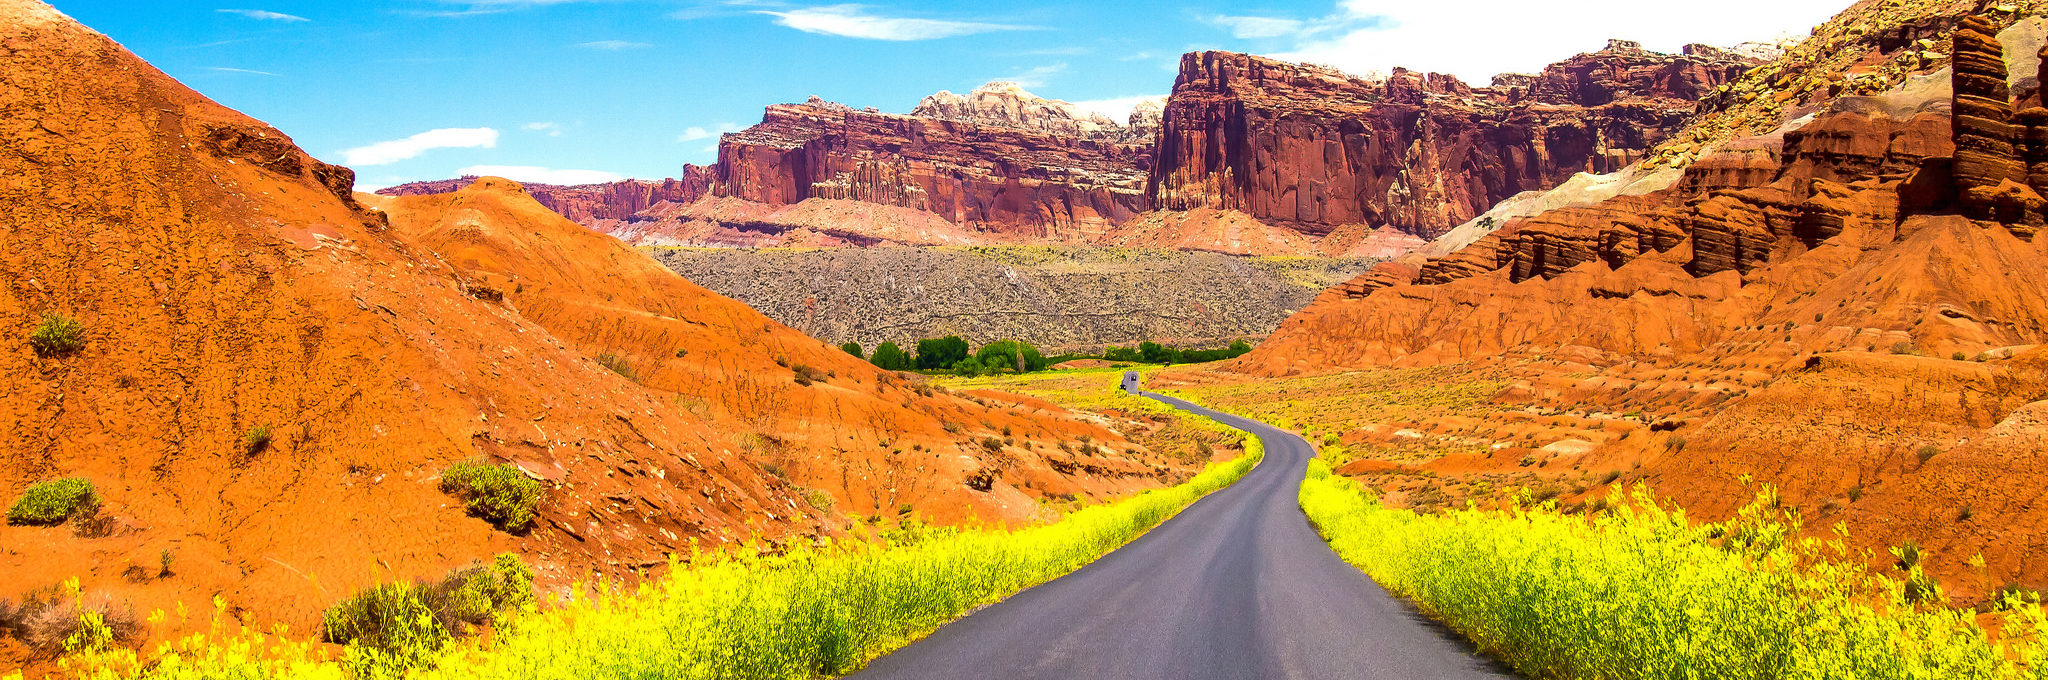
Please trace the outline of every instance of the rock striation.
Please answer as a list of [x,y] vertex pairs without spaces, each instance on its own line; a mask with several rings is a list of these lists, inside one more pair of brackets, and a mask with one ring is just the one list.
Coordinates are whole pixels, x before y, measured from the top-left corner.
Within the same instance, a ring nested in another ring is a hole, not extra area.
[[[535,183],[523,184],[528,194],[547,208],[580,224],[599,229],[611,222],[626,219],[664,202],[687,204],[708,195],[713,177],[712,168],[685,164],[682,179],[671,178],[660,180],[632,180],[586,185],[554,185]],[[408,183],[377,190],[376,194],[388,196],[408,196],[453,193],[469,186],[479,179],[473,175],[454,179]]]
[[1127,131],[1102,117],[1078,118],[1066,103],[1039,98],[1011,84],[996,84],[963,96],[943,92],[927,98],[911,116],[860,110],[814,98],[804,103],[768,106],[761,123],[721,140],[713,194],[772,205],[790,205],[814,198],[862,201],[931,212],[953,223],[998,233],[1052,240],[1075,240],[1098,234],[1146,209],[1142,188],[1151,161],[1149,142],[1126,142]]
[[1159,209],[1229,208],[1315,235],[1344,224],[1388,225],[1430,239],[1520,192],[1550,188],[1579,172],[1608,173],[1628,165],[1688,121],[1698,98],[1758,62],[1728,51],[1696,49],[1675,56],[1650,52],[1629,41],[1612,41],[1604,49],[1552,65],[1537,75],[1499,75],[1490,87],[1474,88],[1450,76],[1398,70],[1384,79],[1358,78],[1322,68],[1221,51],[1185,54],[1167,110],[1147,194]]

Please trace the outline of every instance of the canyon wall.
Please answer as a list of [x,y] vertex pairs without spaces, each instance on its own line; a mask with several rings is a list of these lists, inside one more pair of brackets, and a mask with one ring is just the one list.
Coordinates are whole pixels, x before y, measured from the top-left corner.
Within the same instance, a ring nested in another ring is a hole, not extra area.
[[1680,56],[1649,52],[1628,41],[1611,41],[1606,48],[1552,65],[1537,75],[1498,75],[1490,87],[1474,88],[1450,76],[1398,70],[1385,79],[1365,79],[1322,68],[1227,52],[1184,54],[1174,92],[1165,109],[1156,162],[1146,187],[1155,208],[1170,210],[1213,208],[1236,210],[1313,235],[1347,224],[1390,226],[1430,239],[1520,192],[1550,188],[1580,172],[1605,173],[1623,168],[1687,123],[1701,95],[1735,78],[1757,61],[1726,51],[1691,45]]

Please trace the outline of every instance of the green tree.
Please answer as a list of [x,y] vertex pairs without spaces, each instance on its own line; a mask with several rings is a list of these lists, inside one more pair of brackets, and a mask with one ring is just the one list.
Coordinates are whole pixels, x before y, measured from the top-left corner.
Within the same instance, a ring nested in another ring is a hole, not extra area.
[[1180,351],[1173,348],[1166,347],[1154,342],[1147,341],[1141,343],[1139,347],[1139,353],[1145,362],[1149,363],[1164,364],[1181,363]]
[[857,359],[864,358],[861,345],[856,342],[848,342],[841,345],[840,348],[847,353]]
[[1106,360],[1121,362],[1141,362],[1143,358],[1136,349],[1114,346],[1109,346],[1105,348],[1103,355]]
[[1004,340],[985,345],[977,351],[975,358],[992,372],[1000,368],[1012,368],[1020,373],[1045,370],[1049,364],[1047,360],[1035,346],[1025,342],[1013,340]]
[[911,356],[905,353],[893,342],[883,342],[877,346],[872,356],[871,362],[880,369],[900,371],[913,369],[914,365]]
[[942,370],[951,368],[957,363],[969,357],[970,351],[967,342],[958,336],[947,336],[940,338],[919,340],[917,347],[916,368],[923,370]]
[[954,363],[951,368],[953,372],[962,377],[977,377],[984,374],[984,372],[989,372],[980,360],[970,357]]

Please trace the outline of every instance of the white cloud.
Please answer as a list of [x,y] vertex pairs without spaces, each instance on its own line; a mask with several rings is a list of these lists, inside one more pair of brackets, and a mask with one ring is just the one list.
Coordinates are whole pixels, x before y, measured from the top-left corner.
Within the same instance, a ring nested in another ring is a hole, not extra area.
[[1306,25],[1303,21],[1292,19],[1249,16],[1217,16],[1209,19],[1210,22],[1228,29],[1235,38],[1246,39],[1271,38],[1302,33]]
[[443,148],[494,148],[499,137],[499,132],[491,127],[479,128],[446,128],[427,131],[403,139],[379,142],[340,151],[345,166],[368,166],[383,165],[414,158],[429,150]]
[[1356,73],[1389,70],[1397,65],[1415,70],[1449,73],[1476,84],[1486,84],[1495,73],[1532,72],[1573,55],[1602,48],[1610,37],[1638,41],[1651,50],[1675,52],[1686,43],[1729,45],[1746,41],[1772,39],[1789,31],[1802,34],[1842,9],[1842,0],[1718,0],[1712,13],[1676,3],[1643,3],[1638,0],[1578,0],[1569,12],[1560,12],[1555,5],[1514,0],[1468,0],[1464,2],[1414,2],[1407,0],[1339,0],[1330,16],[1304,25],[1313,31],[1273,57],[1327,64]]
[[270,11],[253,9],[219,9],[217,12],[237,15],[252,19],[274,21],[297,22],[306,22],[311,20],[299,16]]
[[624,180],[624,176],[604,171],[571,169],[555,169],[537,166],[489,165],[476,165],[460,169],[457,174],[464,176],[496,176],[523,182],[560,185],[576,185],[606,183]]
[[649,43],[618,40],[600,40],[581,43],[577,45],[579,47],[602,50],[615,51],[648,48],[653,46]]
[[[677,138],[677,142],[688,142],[712,138],[725,133],[736,132],[743,128],[735,123],[728,122],[719,124],[709,129],[698,126],[690,126]],[[717,147],[713,145],[713,150]]]
[[270,72],[257,70],[227,67],[206,67],[207,70],[218,72],[257,75],[276,77],[280,74]]
[[902,41],[937,39],[997,31],[1020,30],[1030,27],[990,23],[887,17],[872,14],[864,6],[856,4],[841,4],[783,11],[760,11],[756,13],[776,17],[775,23],[804,32],[864,39]]
[[1043,87],[1051,77],[1067,70],[1069,64],[1062,62],[1054,64],[1035,67],[1012,75],[991,79],[995,81],[1005,81],[1014,82],[1026,88],[1037,87]]
[[560,137],[563,133],[560,125],[554,122],[533,122],[522,125],[520,129],[524,130],[544,133],[551,137]]
[[1136,96],[1070,102],[1073,107],[1085,112],[1101,114],[1120,123],[1126,122],[1134,108],[1139,104],[1148,101],[1162,103],[1167,99],[1166,95]]

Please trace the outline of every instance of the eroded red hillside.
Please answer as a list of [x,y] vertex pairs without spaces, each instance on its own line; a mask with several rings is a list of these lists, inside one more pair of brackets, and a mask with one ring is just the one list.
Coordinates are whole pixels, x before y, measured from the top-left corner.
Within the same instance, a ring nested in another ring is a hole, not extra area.
[[[1643,482],[1708,518],[1725,516],[1751,499],[1756,483],[1776,484],[1816,529],[1846,520],[1856,541],[1877,550],[1909,539],[1933,549],[1935,572],[1966,601],[2010,580],[2038,586],[2048,569],[2025,558],[2048,546],[2048,521],[2036,501],[2043,478],[2031,463],[2043,434],[2037,413],[2048,386],[2036,345],[2048,337],[2048,275],[2041,271],[2044,176],[2033,163],[2048,115],[2020,94],[2032,87],[2006,65],[2037,60],[2045,26],[2031,4],[1965,16],[1972,8],[1931,2],[1885,5],[1900,25],[1961,27],[1956,32],[1898,44],[1927,69],[1876,95],[1840,95],[1790,112],[1778,130],[1712,148],[1669,189],[1521,218],[1447,257],[1387,264],[1325,294],[1231,368],[1262,377],[1424,365],[1500,386],[1483,401],[1577,424],[1575,433],[1537,450],[1538,432],[1448,419],[1411,432],[1422,442],[1487,443],[1477,454],[1446,456],[1429,468],[1470,478],[1557,466],[1567,480],[1608,472],[1607,483]],[[1841,35],[1869,35],[1867,7],[1860,5],[1815,32],[1822,45]],[[1879,51],[1847,81],[1879,77],[1896,61]],[[1936,40],[1955,45],[1952,66],[1917,55]],[[1989,566],[1968,566],[1980,552]]]
[[[427,577],[497,552],[520,552],[552,589],[584,575],[623,576],[664,563],[668,553],[753,539],[775,542],[831,531],[883,501],[862,492],[925,493],[885,498],[932,517],[1022,519],[1039,512],[1034,495],[1116,493],[1182,473],[1114,433],[1052,407],[946,394],[873,369],[678,278],[614,241],[570,224],[503,180],[442,196],[386,199],[398,224],[352,197],[353,172],[312,159],[280,131],[202,98],[110,41],[35,0],[0,0],[0,336],[0,452],[0,496],[8,502],[33,482],[76,475],[91,479],[103,498],[109,536],[81,535],[71,526],[0,526],[0,598],[78,577],[88,592],[143,614],[181,602],[202,612],[216,595],[247,622],[308,630],[322,608],[372,582]],[[440,472],[464,459],[510,464],[547,485],[536,526],[518,536],[498,531],[437,489]],[[42,355],[27,340],[46,313],[76,318],[85,330],[77,350]],[[625,356],[633,379],[599,365],[606,351]],[[1073,453],[1056,444],[1085,436],[1097,446]],[[0,663],[28,652],[0,641]],[[795,380],[800,364],[819,372],[810,386]]]

